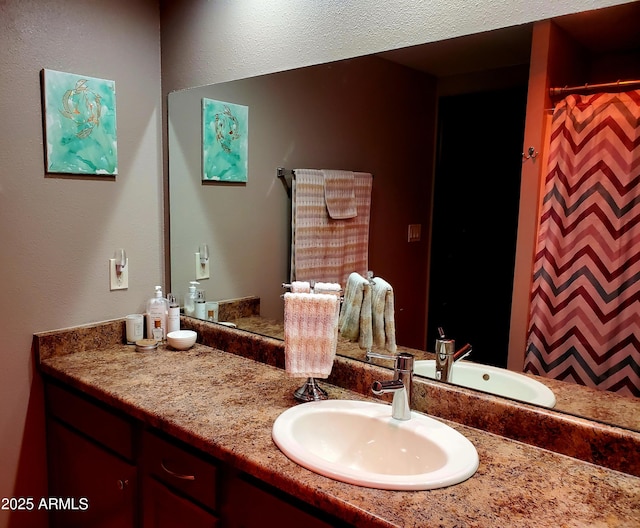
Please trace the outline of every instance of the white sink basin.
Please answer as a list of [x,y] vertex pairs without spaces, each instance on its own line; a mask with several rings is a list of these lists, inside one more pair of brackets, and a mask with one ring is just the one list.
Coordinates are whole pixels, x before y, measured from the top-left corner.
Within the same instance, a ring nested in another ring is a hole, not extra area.
[[[500,396],[508,397],[516,400],[551,408],[555,407],[556,399],[552,391],[545,385],[525,375],[504,369],[488,366],[466,361],[459,361],[453,365],[451,383],[473,389],[479,390]],[[415,362],[414,367],[415,374],[435,379],[435,360],[420,360]]]
[[413,411],[411,420],[402,421],[391,418],[391,405],[372,402],[348,400],[325,400],[301,404],[284,411],[274,422],[272,436],[275,443],[286,456],[307,469],[339,481],[372,488],[392,490],[423,490],[444,487],[459,483],[471,477],[477,470],[479,461],[477,451],[471,442],[456,430],[428,416]]

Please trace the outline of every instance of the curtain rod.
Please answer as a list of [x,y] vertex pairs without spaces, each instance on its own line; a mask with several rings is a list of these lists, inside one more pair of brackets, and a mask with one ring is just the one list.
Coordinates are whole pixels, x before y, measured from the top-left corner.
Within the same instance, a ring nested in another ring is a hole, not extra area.
[[629,80],[627,81],[620,81],[608,83],[594,84],[585,84],[580,86],[566,87],[560,87],[550,88],[549,91],[551,97],[556,97],[570,93],[579,92],[585,90],[589,91],[602,89],[619,88],[634,86],[640,86],[640,80]]

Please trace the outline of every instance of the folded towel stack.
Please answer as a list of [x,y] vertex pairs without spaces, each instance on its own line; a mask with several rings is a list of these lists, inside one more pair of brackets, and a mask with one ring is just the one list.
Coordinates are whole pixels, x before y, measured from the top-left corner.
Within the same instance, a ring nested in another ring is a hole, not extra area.
[[285,367],[288,374],[293,377],[304,377],[327,378],[331,372],[336,351],[338,331],[338,321],[340,306],[340,298],[333,294],[292,293],[286,292],[284,296]]
[[359,274],[354,272],[349,275],[345,291],[342,309],[340,314],[339,327],[341,336],[353,342],[357,341],[361,349],[369,349],[373,346],[372,323],[371,296],[371,287],[370,282]]
[[383,348],[392,353],[396,353],[397,349],[396,343],[395,330],[394,297],[393,290],[390,284],[383,279],[376,277],[373,279],[372,296],[372,327],[374,344],[379,347]]

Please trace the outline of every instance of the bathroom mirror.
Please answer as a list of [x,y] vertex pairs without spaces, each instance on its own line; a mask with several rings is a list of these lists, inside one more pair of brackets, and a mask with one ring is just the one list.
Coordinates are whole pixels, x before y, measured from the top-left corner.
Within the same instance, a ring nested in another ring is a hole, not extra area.
[[[263,319],[282,320],[282,283],[289,281],[290,200],[281,181],[276,176],[277,168],[341,168],[374,173],[370,250],[370,269],[393,284],[396,298],[396,320],[399,344],[416,349],[425,349],[431,214],[437,96],[526,86],[532,27],[522,26],[417,47],[170,93],[168,107],[171,291],[182,297],[197,273],[195,255],[202,243],[210,247],[209,276],[198,281],[210,300],[258,296]],[[246,183],[202,182],[201,165],[202,98],[248,106],[249,139],[248,178]],[[575,414],[637,430],[634,424],[617,423],[615,417],[604,417],[586,408]],[[408,225],[421,225],[421,240],[407,243]],[[476,156],[479,164],[487,160],[470,145],[461,145],[461,156]],[[602,398],[615,399],[616,395],[602,394]]]

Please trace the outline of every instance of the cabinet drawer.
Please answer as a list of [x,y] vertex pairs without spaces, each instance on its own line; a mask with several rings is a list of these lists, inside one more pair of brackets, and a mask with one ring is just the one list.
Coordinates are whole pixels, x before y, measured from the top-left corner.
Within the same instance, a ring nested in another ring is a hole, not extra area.
[[134,460],[133,429],[132,422],[97,401],[91,400],[87,396],[77,394],[56,384],[48,382],[45,386],[48,410],[55,417],[81,432],[130,461]]
[[216,496],[216,482],[217,468],[215,464],[188,446],[150,431],[144,431],[142,439],[142,454],[145,473],[152,475],[172,488],[181,492],[188,497],[213,510],[217,509]]
[[219,522],[216,517],[198,506],[192,501],[177,495],[171,491],[163,484],[151,477],[146,477],[143,482],[143,499],[142,528],[173,528],[181,526],[192,528],[215,528],[219,526]]

